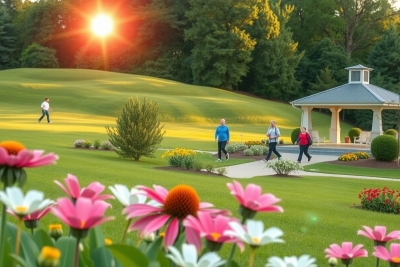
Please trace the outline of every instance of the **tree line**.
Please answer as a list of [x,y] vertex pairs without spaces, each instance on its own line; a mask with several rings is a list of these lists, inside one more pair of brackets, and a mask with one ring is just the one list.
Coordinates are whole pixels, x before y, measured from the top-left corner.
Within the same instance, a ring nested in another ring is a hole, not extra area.
[[[0,69],[25,67],[78,68],[98,69],[146,75],[175,80],[186,83],[247,92],[272,100],[289,101],[337,86],[347,82],[347,71],[343,68],[357,64],[362,64],[372,68],[371,83],[395,92],[399,92],[400,62],[399,10],[395,7],[396,0],[166,0],[41,0],[33,2],[18,0],[0,0]],[[109,13],[115,20],[115,30],[112,36],[103,39],[95,38],[89,29],[90,21],[99,12]],[[346,111],[342,118],[366,130],[371,124],[372,113],[368,111]],[[390,121],[394,121],[394,112],[384,111],[384,128],[391,128]]]

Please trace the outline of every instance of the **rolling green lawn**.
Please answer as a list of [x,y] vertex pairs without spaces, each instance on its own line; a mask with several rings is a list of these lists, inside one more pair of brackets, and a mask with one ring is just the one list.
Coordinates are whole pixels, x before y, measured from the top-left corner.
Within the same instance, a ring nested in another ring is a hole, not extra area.
[[[223,177],[159,170],[154,167],[167,166],[166,160],[161,158],[163,151],[157,151],[156,158],[143,158],[138,162],[119,158],[115,152],[78,149],[73,148],[74,140],[81,139],[103,141],[107,139],[104,125],[114,125],[116,117],[129,96],[147,97],[160,104],[160,116],[167,132],[160,147],[165,148],[180,147],[211,151],[217,150],[213,135],[220,118],[225,117],[231,129],[233,142],[263,139],[269,119],[276,119],[287,143],[292,129],[298,127],[301,113],[289,105],[249,97],[218,89],[181,84],[171,81],[142,76],[83,70],[54,70],[22,69],[20,70],[0,71],[0,140],[17,140],[30,149],[41,149],[58,154],[60,158],[55,166],[27,169],[28,181],[24,189],[37,189],[43,191],[47,198],[56,199],[64,194],[55,184],[54,180],[62,181],[69,173],[77,176],[83,187],[96,180],[107,186],[119,183],[129,186],[159,184],[169,189],[178,184],[188,184],[196,189],[202,201],[211,202],[218,208],[231,210],[236,217],[238,205],[225,186],[231,179]],[[347,241],[364,244],[372,256],[372,243],[355,233],[363,226],[386,225],[390,231],[399,229],[397,215],[381,214],[358,209],[358,194],[363,188],[387,186],[394,189],[400,189],[399,183],[378,180],[341,179],[326,177],[281,178],[264,176],[250,179],[238,180],[244,185],[251,183],[259,184],[265,192],[271,193],[282,199],[280,204],[286,212],[282,213],[257,214],[256,218],[264,221],[266,227],[277,226],[283,230],[286,243],[270,245],[259,249],[256,266],[264,266],[267,257],[274,255],[285,256],[309,254],[317,258],[319,266],[327,266],[323,251],[332,243]],[[113,208],[107,213],[116,217],[115,221],[104,224],[103,229],[106,236],[118,243],[126,222],[121,215],[121,205],[115,201],[111,201]],[[40,104],[45,96],[50,98],[52,124],[36,123],[40,113]],[[313,112],[313,126],[323,135],[328,135],[330,117]],[[356,259],[352,265],[356,267],[374,266],[375,260],[371,255],[368,259]],[[242,254],[237,253],[235,259],[245,266],[249,249]],[[42,222],[43,228],[58,221],[54,216],[48,215]],[[206,152],[198,155],[202,162],[212,162],[216,159]],[[226,245],[220,254],[226,258],[230,248]],[[238,164],[246,160],[232,159],[228,164]],[[350,126],[341,124],[342,132],[346,134]],[[135,238],[133,232],[130,237]]]

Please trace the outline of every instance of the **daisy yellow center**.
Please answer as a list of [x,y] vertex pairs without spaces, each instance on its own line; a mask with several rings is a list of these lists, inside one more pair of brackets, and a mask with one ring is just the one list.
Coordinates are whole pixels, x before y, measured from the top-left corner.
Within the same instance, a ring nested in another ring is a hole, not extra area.
[[19,151],[20,151],[26,148],[20,143],[15,141],[2,141],[4,142],[0,142],[0,147],[2,147],[7,151],[9,155],[17,155]]
[[112,240],[108,238],[105,238],[104,241],[106,245],[111,245],[112,244]]
[[396,263],[400,263],[400,257],[393,257],[391,260],[391,262]]
[[51,224],[53,225],[49,225],[49,230],[62,230],[62,225],[60,224]]
[[53,247],[48,246],[44,246],[41,251],[41,256],[45,259],[51,259],[56,260],[60,258],[61,254],[61,252],[57,249]]
[[213,232],[212,234],[211,232],[211,236],[215,242],[217,240],[221,237],[221,234]]
[[164,237],[165,235],[164,231],[163,233],[162,231],[159,235],[160,237]]
[[29,209],[27,207],[23,206],[16,206],[15,209],[16,212],[19,213],[24,213]]
[[254,244],[258,244],[260,241],[260,239],[256,237],[253,237],[252,239]]
[[164,204],[164,208],[166,213],[178,218],[184,218],[190,215],[195,216],[200,206],[200,202],[199,198],[195,189],[187,185],[178,185],[170,190],[165,200]]

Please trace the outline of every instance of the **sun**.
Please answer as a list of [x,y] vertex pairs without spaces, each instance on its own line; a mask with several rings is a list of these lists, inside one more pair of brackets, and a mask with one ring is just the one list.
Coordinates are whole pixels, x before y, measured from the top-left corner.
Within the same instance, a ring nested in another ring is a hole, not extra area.
[[113,29],[113,22],[110,16],[109,16],[102,14],[98,14],[92,21],[91,28],[94,34],[102,37],[107,35],[111,33]]

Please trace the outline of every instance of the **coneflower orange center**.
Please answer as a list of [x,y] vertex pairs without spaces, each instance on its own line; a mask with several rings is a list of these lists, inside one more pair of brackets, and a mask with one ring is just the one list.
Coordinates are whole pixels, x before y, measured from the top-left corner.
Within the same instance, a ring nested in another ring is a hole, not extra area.
[[391,262],[396,263],[400,263],[400,258],[398,257],[393,257],[391,260]]
[[165,200],[164,204],[164,208],[166,213],[179,218],[184,218],[190,215],[196,216],[197,211],[198,211],[200,206],[200,202],[199,198],[195,189],[187,185],[178,185],[170,190]]
[[15,141],[2,141],[4,142],[0,142],[0,147],[2,147],[7,151],[9,155],[17,155],[19,151],[20,151],[26,148],[20,143]]

